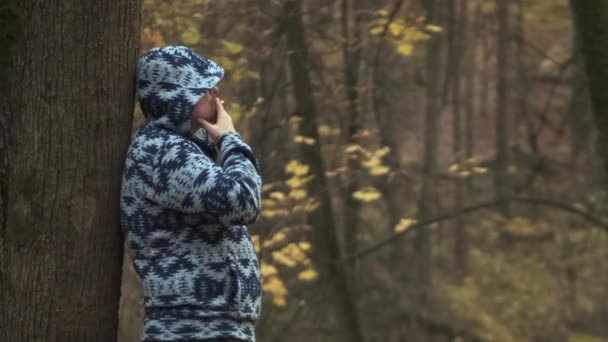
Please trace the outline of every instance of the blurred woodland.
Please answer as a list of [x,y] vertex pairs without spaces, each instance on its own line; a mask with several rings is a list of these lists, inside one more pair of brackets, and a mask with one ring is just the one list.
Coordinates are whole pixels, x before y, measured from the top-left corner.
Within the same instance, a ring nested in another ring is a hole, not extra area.
[[[607,342],[608,338],[608,247],[607,187],[608,107],[602,96],[592,96],[607,78],[608,36],[589,34],[608,21],[606,1],[569,0],[142,0],[111,0],[117,6],[82,5],[74,0],[55,5],[65,16],[51,16],[31,0],[26,0],[26,43],[15,45],[23,61],[8,79],[18,85],[7,103],[0,96],[0,133],[13,131],[16,149],[0,134],[0,153],[8,148],[8,158],[0,158],[1,194],[0,267],[0,341],[88,341],[85,329],[115,329],[112,308],[91,312],[118,297],[119,261],[123,266],[117,342],[140,341],[142,324],[141,285],[117,232],[106,228],[118,226],[116,202],[123,150],[144,119],[136,104],[132,119],[123,114],[132,108],[132,80],[138,55],[162,45],[185,45],[222,65],[227,73],[218,86],[228,112],[259,160],[263,181],[262,219],[248,227],[260,261],[263,290],[262,316],[256,328],[259,342],[356,342]],[[80,339],[42,338],[15,331],[40,331],[52,336],[79,336]],[[604,3],[595,9],[575,11],[577,4]],[[59,153],[44,148],[55,144],[71,145]],[[60,65],[78,65],[69,78]],[[98,51],[100,58],[88,64],[90,50]],[[72,83],[83,87],[64,92],[58,90]],[[34,59],[48,64],[31,71]],[[98,122],[68,118],[74,113]],[[601,50],[595,60],[584,52]],[[71,124],[57,126],[48,116]],[[11,115],[22,118],[9,125]],[[583,34],[578,27],[592,27]]]
[[[263,315],[258,327],[259,341],[546,341],[591,342],[608,340],[608,268],[603,262],[608,253],[607,231],[580,213],[603,219],[606,192],[598,187],[601,167],[595,148],[596,135],[577,35],[573,27],[572,11],[567,1],[484,0],[426,1],[309,0],[285,5],[282,1],[145,0],[143,7],[141,52],[162,45],[186,45],[226,67],[227,73],[219,87],[238,129],[254,149],[262,167],[264,186],[263,219],[249,227],[261,261],[264,295]],[[141,289],[126,258],[119,341],[135,341],[142,316],[136,303]],[[144,119],[136,109],[134,131]]]

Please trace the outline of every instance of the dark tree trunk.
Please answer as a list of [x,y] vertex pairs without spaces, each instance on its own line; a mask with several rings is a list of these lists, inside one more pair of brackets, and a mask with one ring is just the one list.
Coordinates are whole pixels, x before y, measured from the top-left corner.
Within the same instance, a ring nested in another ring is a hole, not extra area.
[[[360,124],[361,120],[359,111],[357,86],[359,75],[360,49],[358,48],[360,36],[358,32],[360,26],[357,13],[358,13],[360,0],[342,0],[342,22],[343,38],[345,41],[343,48],[344,70],[344,80],[345,96],[347,100],[346,112],[350,116],[349,121],[346,144],[352,144],[356,143],[356,136],[361,129]],[[358,233],[357,224],[359,221],[358,215],[360,202],[353,197],[353,193],[359,188],[358,173],[360,169],[360,164],[358,160],[348,157],[347,166],[348,171],[352,173],[352,176],[346,178],[345,184],[344,213],[345,255],[353,254],[358,248],[357,243],[357,237]],[[356,280],[351,276],[351,280]]]
[[[309,214],[308,221],[313,230],[312,242],[313,248],[313,258],[320,270],[321,276],[332,289],[332,298],[338,322],[341,329],[340,333],[345,341],[362,342],[363,338],[354,293],[349,285],[345,266],[326,262],[329,260],[337,260],[341,255],[336,225],[334,221],[334,214],[325,176],[325,169],[319,143],[310,145],[302,144],[301,153],[303,162],[309,165],[311,175],[315,178],[309,184],[309,192],[318,200],[320,205],[318,209]],[[289,63],[291,72],[296,108],[296,112],[303,117],[300,127],[301,134],[319,141],[317,112],[309,72],[309,60],[301,15],[301,2],[297,0],[290,0],[285,2],[286,27],[286,38],[289,51]]]
[[[462,54],[465,51],[467,40],[465,29],[465,25],[468,8],[456,2],[450,2],[450,17],[454,17],[450,21],[452,24],[451,29],[453,33],[454,42],[450,45],[453,62],[453,77],[451,81],[452,91],[453,131],[453,147],[454,161],[459,165],[463,165],[465,153],[463,141],[463,121],[462,112],[463,106],[462,102],[467,101],[463,97],[461,84]],[[467,259],[467,241],[464,218],[460,216],[454,219],[454,263],[458,274],[463,276],[466,269]],[[464,195],[466,180],[462,178],[457,178],[455,186],[454,203],[454,209],[459,212],[464,205]]]
[[14,65],[9,74],[10,86],[6,107],[0,113],[6,117],[10,111],[11,143],[8,147],[8,176],[6,220],[0,230],[0,281],[2,285],[0,297],[0,340],[13,342],[28,341],[116,341],[123,244],[119,218],[119,190],[124,158],[130,136],[134,95],[134,78],[138,53],[140,13],[140,1],[115,0],[107,2],[86,2],[70,0],[59,2],[25,0],[20,5],[22,20],[13,55]]
[[580,25],[578,25],[576,15],[573,19],[574,25],[572,40],[573,41],[572,48],[574,71],[571,83],[571,95],[569,113],[569,124],[571,132],[571,161],[576,164],[580,163],[583,164],[585,160],[589,155],[589,144],[591,136],[593,121],[590,102],[588,84],[585,72],[585,66],[581,43]]
[[498,28],[497,45],[497,80],[496,84],[497,106],[496,111],[497,115],[496,122],[496,143],[495,176],[496,199],[503,202],[500,206],[500,211],[506,217],[510,217],[511,213],[509,202],[504,201],[510,194],[510,183],[508,170],[510,157],[509,154],[509,131],[510,126],[509,113],[509,99],[508,69],[509,65],[508,61],[509,21],[509,3],[505,0],[496,0],[496,11]]
[[[422,221],[429,219],[433,216],[433,209],[436,200],[437,162],[438,132],[439,117],[441,109],[441,74],[442,64],[441,60],[443,39],[439,34],[434,34],[427,44],[426,65],[427,78],[426,103],[424,125],[424,170],[422,191],[419,203],[419,216]],[[426,302],[432,283],[431,273],[432,263],[432,255],[431,234],[429,229],[421,229],[415,232],[414,244],[416,285],[421,303]],[[441,26],[443,22],[439,19],[441,11],[440,1],[435,0],[428,0],[424,2],[429,24]]]
[[605,25],[608,20],[608,2],[600,0],[571,0],[571,4],[574,10],[575,22],[578,26],[581,42],[590,94],[591,94],[592,106],[596,124],[598,131],[598,141],[599,145],[598,150],[601,154],[604,163],[602,179],[604,185],[608,184],[608,95],[605,90],[605,84],[608,77],[608,26]]

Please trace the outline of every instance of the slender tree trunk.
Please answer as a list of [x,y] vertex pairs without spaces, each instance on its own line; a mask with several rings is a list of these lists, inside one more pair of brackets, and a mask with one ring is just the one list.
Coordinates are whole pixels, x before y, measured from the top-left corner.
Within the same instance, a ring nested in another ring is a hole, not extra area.
[[[426,69],[428,82],[427,84],[424,129],[424,170],[422,191],[419,203],[419,215],[421,220],[427,220],[433,216],[433,208],[436,199],[435,188],[437,177],[437,162],[438,126],[442,100],[441,77],[441,53],[443,40],[440,35],[434,34],[427,44]],[[417,291],[420,297],[421,304],[428,300],[428,296],[432,283],[431,270],[432,264],[431,233],[427,228],[416,231],[414,242],[415,264],[415,272]],[[439,19],[441,11],[439,0],[426,0],[424,3],[429,24],[441,26],[443,22]]]
[[21,5],[22,31],[17,35],[8,102],[12,139],[8,149],[8,183],[6,219],[0,230],[0,264],[0,308],[0,340],[13,342],[30,341],[116,341],[123,244],[119,218],[119,198],[121,174],[130,134],[134,99],[134,78],[138,53],[140,14],[140,1],[115,0],[102,2],[24,0]]
[[[453,71],[453,78],[451,79],[452,93],[453,129],[453,148],[454,160],[457,164],[462,166],[464,162],[463,130],[462,105],[463,100],[461,83],[462,55],[466,46],[466,34],[465,29],[466,14],[467,7],[459,6],[458,2],[450,1],[450,16],[454,18],[451,21],[454,41],[451,45],[454,66]],[[454,220],[454,259],[457,272],[462,276],[466,270],[467,258],[467,242],[464,217],[460,216]],[[466,180],[461,178],[457,178],[455,186],[454,203],[455,210],[459,211],[464,205],[464,192]]]
[[574,69],[571,85],[571,94],[569,114],[569,119],[571,134],[571,161],[576,164],[580,163],[584,161],[588,151],[590,136],[592,121],[589,94],[585,72],[585,66],[581,43],[581,37],[576,16],[573,17],[574,26],[572,38],[572,50]]
[[465,0],[464,4],[465,8],[464,12],[466,16],[466,37],[464,38],[466,55],[465,62],[465,123],[464,127],[465,133],[465,157],[468,159],[473,157],[474,153],[474,127],[473,127],[475,115],[475,92],[477,85],[475,80],[476,74],[476,66],[479,61],[477,50],[477,41],[475,33],[478,28],[479,9],[477,5],[474,9],[470,0]]
[[[354,144],[356,141],[356,136],[361,129],[360,124],[361,120],[359,111],[357,86],[359,77],[360,51],[358,46],[360,37],[358,32],[359,28],[358,11],[360,7],[359,0],[342,0],[342,22],[343,38],[345,41],[343,48],[344,70],[344,80],[345,96],[347,100],[347,105],[346,109],[347,113],[350,117],[348,127],[346,144]],[[349,158],[347,162],[347,170],[352,173],[352,177],[348,177],[345,184],[344,213],[345,255],[353,254],[358,248],[357,241],[358,229],[357,229],[359,206],[359,202],[353,197],[353,193],[359,188],[357,175],[360,168],[360,164],[358,160]]]
[[[509,3],[505,0],[496,0],[496,11],[498,27],[497,46],[497,80],[496,84],[497,106],[496,111],[497,115],[496,122],[496,143],[495,176],[496,198],[500,202],[509,197],[510,193],[510,183],[508,170],[510,161],[509,150],[509,130],[510,126],[509,113],[509,98],[508,69],[509,65],[508,61],[509,21]],[[505,201],[500,205],[500,212],[506,217],[511,217],[511,211],[509,202]]]
[[[321,276],[331,287],[333,291],[331,298],[333,298],[338,321],[345,341],[362,342],[363,338],[354,295],[348,283],[346,270],[343,265],[329,264],[326,260],[337,260],[341,255],[336,226],[334,220],[334,214],[325,176],[325,169],[319,143],[311,145],[302,144],[301,153],[303,161],[309,166],[314,179],[309,186],[309,192],[318,200],[320,205],[318,209],[309,214],[308,220],[313,228],[313,257],[320,269]],[[309,60],[301,15],[301,2],[297,0],[289,0],[285,2],[286,28],[286,38],[289,51],[290,49],[289,62],[292,78],[296,108],[296,112],[303,117],[300,127],[301,134],[319,141],[317,129],[318,125],[317,112],[313,96],[313,91],[309,74]]]
[[598,149],[604,164],[602,178],[604,185],[608,184],[608,95],[605,90],[605,83],[608,78],[608,26],[605,25],[608,21],[608,2],[600,0],[571,0],[571,5],[574,10],[575,22],[578,26],[581,42],[590,94],[591,94],[592,106],[596,124],[598,129]]

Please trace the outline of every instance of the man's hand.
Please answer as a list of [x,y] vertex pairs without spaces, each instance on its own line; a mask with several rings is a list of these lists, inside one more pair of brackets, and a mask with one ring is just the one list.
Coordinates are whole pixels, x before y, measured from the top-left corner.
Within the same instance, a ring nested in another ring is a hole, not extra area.
[[227,132],[235,131],[231,117],[229,115],[224,108],[222,104],[220,99],[216,97],[215,99],[216,103],[217,113],[217,120],[215,124],[213,124],[201,118],[198,118],[197,121],[207,132],[211,140],[215,142],[220,135]]

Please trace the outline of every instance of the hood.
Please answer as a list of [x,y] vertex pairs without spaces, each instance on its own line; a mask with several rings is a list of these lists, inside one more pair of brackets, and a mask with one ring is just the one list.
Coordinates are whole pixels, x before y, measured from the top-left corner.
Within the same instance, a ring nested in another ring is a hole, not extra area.
[[137,85],[137,97],[144,115],[148,124],[157,126],[191,137],[190,129],[191,116],[193,109],[200,99],[204,95],[220,81],[224,74],[224,69],[214,62],[183,46],[166,46],[151,49],[140,58],[138,66]]

